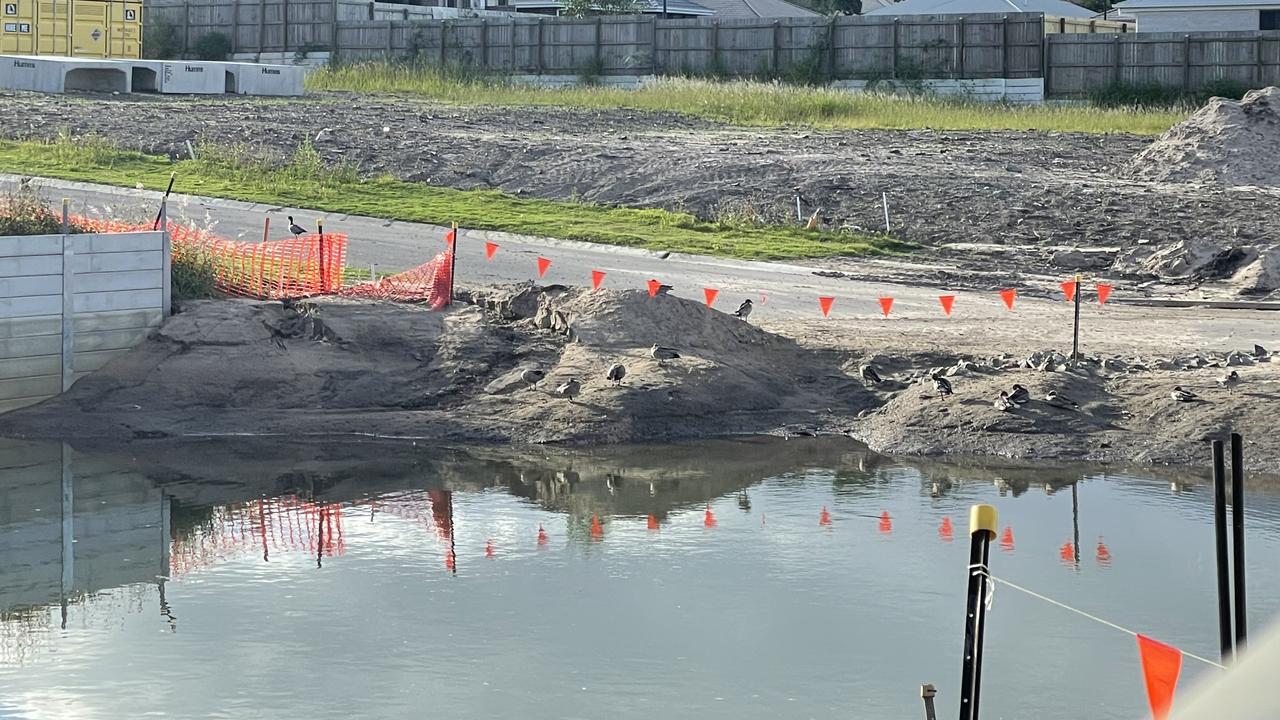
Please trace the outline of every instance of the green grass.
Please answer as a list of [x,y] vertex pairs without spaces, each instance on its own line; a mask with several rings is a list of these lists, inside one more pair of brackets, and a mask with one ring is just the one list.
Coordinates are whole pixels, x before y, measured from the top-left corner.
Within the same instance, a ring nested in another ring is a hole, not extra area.
[[496,191],[441,188],[387,178],[360,179],[352,166],[327,167],[309,145],[299,148],[290,162],[277,163],[246,150],[202,147],[198,160],[171,162],[167,158],[116,149],[99,137],[68,138],[64,135],[48,143],[0,141],[0,171],[122,186],[164,190],[171,171],[177,171],[179,192],[272,204],[312,208],[325,213],[360,215],[404,221],[443,224],[453,220],[463,227],[678,252],[718,255],[750,259],[786,259],[890,253],[906,250],[911,246],[884,235],[807,231],[799,228],[701,220],[689,214],[652,209],[615,208],[582,203],[519,198]]
[[350,91],[362,93],[403,93],[461,105],[535,106],[540,105],[592,108],[627,108],[681,113],[734,124],[762,126],[798,125],[838,129],[1027,130],[1099,133],[1159,134],[1190,113],[1184,108],[1095,107],[1083,104],[1019,106],[928,96],[868,94],[767,82],[664,79],[635,90],[591,86],[551,89],[513,84],[495,77],[476,76],[412,65],[371,63],[330,66],[307,75],[307,88],[316,91]]

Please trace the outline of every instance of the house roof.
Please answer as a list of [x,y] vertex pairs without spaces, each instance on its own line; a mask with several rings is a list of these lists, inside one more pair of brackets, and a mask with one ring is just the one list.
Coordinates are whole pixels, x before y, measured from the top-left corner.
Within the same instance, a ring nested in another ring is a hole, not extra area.
[[795,17],[820,17],[819,13],[783,0],[699,0],[698,4],[702,5],[713,11],[718,18],[772,18]]
[[[672,14],[702,16],[709,16],[715,13],[703,5],[692,0],[666,0],[666,8],[668,13]],[[507,0],[504,4],[516,10],[555,9],[563,9],[563,3],[556,0]],[[646,13],[661,13],[663,9],[663,0],[640,0],[641,8],[639,12]]]
[[1126,10],[1180,9],[1193,8],[1216,9],[1231,7],[1263,7],[1280,8],[1280,0],[1128,0],[1114,4],[1114,8]]
[[969,14],[990,13],[1041,12],[1048,16],[1063,17],[1093,18],[1098,14],[1094,11],[1062,0],[906,0],[888,6],[865,12],[864,15],[891,16],[935,14]]

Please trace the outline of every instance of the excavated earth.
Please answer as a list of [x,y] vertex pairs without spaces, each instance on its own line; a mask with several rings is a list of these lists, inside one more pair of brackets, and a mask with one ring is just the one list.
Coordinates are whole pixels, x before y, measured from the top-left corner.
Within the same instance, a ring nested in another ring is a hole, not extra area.
[[[676,297],[527,285],[466,291],[455,309],[441,313],[416,306],[329,300],[291,305],[250,301],[202,301],[184,308],[142,345],[47,402],[0,416],[0,437],[34,439],[75,438],[79,443],[156,443],[214,437],[251,437],[308,440],[375,438],[426,443],[583,445],[645,443],[742,435],[849,435],[881,453],[906,455],[1180,465],[1203,460],[1206,440],[1233,431],[1243,433],[1252,470],[1280,473],[1280,438],[1272,429],[1280,395],[1280,354],[1258,346],[1228,353],[1149,358],[1089,357],[1074,366],[1053,352],[1038,352],[1022,358],[918,353],[890,358],[802,345],[719,311]],[[1029,389],[1032,400],[1007,413],[992,407],[997,394],[1016,383]],[[647,354],[654,343],[675,347],[682,357],[659,362]],[[864,386],[858,367],[874,361],[885,381]],[[556,390],[571,378],[582,382],[581,395],[571,401]],[[938,398],[930,377],[948,377],[955,395]],[[605,370],[620,361],[628,372],[617,386],[605,380]],[[1183,404],[1170,397],[1174,385],[1192,389],[1200,398]],[[1239,387],[1219,389],[1217,379],[1232,369],[1243,379]],[[535,388],[521,380],[522,370],[538,368],[547,375]],[[1046,401],[1050,389],[1072,401]]]
[[[1164,138],[1037,132],[831,131],[731,127],[675,114],[625,110],[459,107],[401,98],[335,94],[280,101],[151,97],[50,96],[0,93],[0,138],[51,138],[60,132],[101,134],[130,148],[177,158],[204,144],[245,146],[264,156],[284,158],[306,140],[329,162],[352,162],[361,172],[456,188],[491,188],[521,196],[689,211],[705,218],[794,222],[797,195],[806,216],[817,208],[825,228],[884,229],[883,193],[887,194],[892,234],[924,246],[906,262],[827,261],[831,270],[904,282],[989,288],[1077,271],[1108,276],[1154,292],[1196,290],[1209,297],[1269,298],[1280,289],[1276,217],[1280,216],[1280,181],[1236,186],[1231,167],[1243,154],[1213,151],[1213,132],[1224,123],[1190,122]],[[1179,147],[1218,169],[1182,172],[1173,167]]]

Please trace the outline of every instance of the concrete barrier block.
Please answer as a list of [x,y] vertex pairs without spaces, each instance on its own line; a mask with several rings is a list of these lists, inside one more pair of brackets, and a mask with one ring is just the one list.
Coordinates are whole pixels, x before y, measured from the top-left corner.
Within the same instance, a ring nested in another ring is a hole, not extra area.
[[244,63],[221,63],[225,77],[226,92],[247,95],[274,96],[300,96],[304,94],[304,84],[306,69],[299,66]]

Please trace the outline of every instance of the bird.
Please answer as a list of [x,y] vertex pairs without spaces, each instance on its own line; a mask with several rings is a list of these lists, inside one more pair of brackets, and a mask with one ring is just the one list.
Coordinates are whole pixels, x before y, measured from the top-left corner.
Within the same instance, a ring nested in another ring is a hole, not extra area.
[[1170,393],[1171,398],[1178,402],[1191,402],[1199,400],[1199,396],[1194,393],[1179,386],[1175,386]]
[[1225,374],[1217,380],[1218,385],[1223,388],[1230,390],[1242,382],[1242,381],[1237,371],[1231,370],[1229,373]]
[[1023,385],[1014,383],[1009,398],[1014,404],[1025,404],[1030,401],[1030,393]]
[[294,222],[293,216],[286,216],[290,224],[289,229],[292,234],[298,236],[308,233],[306,230]]
[[611,381],[616,385],[620,385],[626,374],[626,369],[624,365],[620,363],[614,363],[608,370],[606,374],[606,380]]
[[1054,390],[1050,390],[1045,397],[1045,402],[1051,405],[1062,408],[1079,408],[1078,403]]
[[660,361],[680,358],[682,356],[675,350],[668,347],[661,346],[655,343],[651,348],[649,353],[652,358]]
[[743,302],[733,314],[735,316],[745,320],[749,317],[753,309],[753,302],[749,299],[743,300]]
[[528,384],[531,388],[536,388],[536,386],[545,376],[545,372],[536,368],[530,368],[521,372],[520,376],[521,380]]
[[664,284],[659,284],[655,292],[655,295],[667,295],[674,288],[670,285]]
[[940,397],[946,397],[953,394],[953,389],[951,383],[944,377],[937,375],[932,376],[934,389],[938,393]]
[[558,386],[557,391],[559,395],[568,399],[570,403],[573,403],[574,398],[580,394],[581,390],[581,386],[580,382],[572,378],[568,381]]
[[1007,412],[1014,410],[1017,406],[1006,391],[1001,391],[997,399],[994,401],[993,406],[1000,411]]
[[877,372],[874,367],[869,364],[865,364],[860,367],[860,374],[865,383],[874,385],[882,382],[882,379]]

